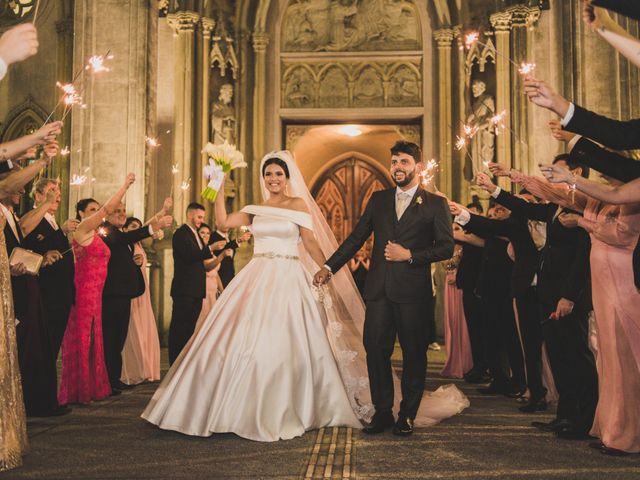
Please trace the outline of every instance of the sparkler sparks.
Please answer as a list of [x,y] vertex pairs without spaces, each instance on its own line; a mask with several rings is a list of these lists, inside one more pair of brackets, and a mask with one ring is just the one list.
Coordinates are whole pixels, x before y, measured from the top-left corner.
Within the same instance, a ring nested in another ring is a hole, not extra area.
[[469,139],[473,138],[478,131],[479,127],[474,125],[474,126],[469,125],[464,123],[463,127],[464,135]]
[[70,107],[74,105],[82,105],[82,98],[76,89],[73,83],[62,84],[61,82],[57,82],[56,86],[62,90],[63,94],[62,101],[65,105],[65,108]]
[[104,64],[105,60],[109,60],[113,58],[113,55],[106,54],[106,56],[100,55],[94,55],[90,57],[86,66],[85,65],[85,70],[89,70],[93,73],[109,72],[111,69]]
[[504,124],[504,119],[506,115],[506,111],[504,109],[503,111],[490,118],[490,123],[493,125],[495,134],[496,136],[499,135],[500,131],[506,128]]
[[517,71],[522,75],[529,75],[531,74],[535,71],[536,65],[535,63],[530,63],[522,62],[520,67]]
[[467,143],[467,139],[464,137],[456,136],[456,141],[455,146],[456,150],[460,151],[461,150],[465,147]]
[[178,164],[174,164],[171,169],[171,173],[174,175],[178,173],[179,173],[179,171]]
[[479,38],[479,32],[475,31],[471,32],[466,35],[465,36],[465,46],[467,49],[471,49],[471,48],[474,44],[478,42]]
[[190,177],[187,181],[183,181],[180,186],[180,188],[182,191],[183,192],[187,192],[185,191],[189,190],[191,183],[191,179]]
[[157,138],[147,137],[149,136],[145,137],[145,142],[148,147],[152,148],[156,148],[160,146],[160,145]]
[[99,227],[97,230],[98,235],[103,236],[101,237],[106,237],[106,236],[108,232],[106,228],[104,227]]
[[85,184],[87,180],[87,176],[83,175],[72,174],[71,179],[69,185],[72,186],[80,186]]
[[424,170],[420,173],[422,186],[427,186],[432,183],[435,177],[435,172],[438,168],[438,164],[435,159],[431,159],[426,165]]
[[66,146],[60,150],[60,155],[64,157],[69,155],[70,153],[70,148],[67,146]]

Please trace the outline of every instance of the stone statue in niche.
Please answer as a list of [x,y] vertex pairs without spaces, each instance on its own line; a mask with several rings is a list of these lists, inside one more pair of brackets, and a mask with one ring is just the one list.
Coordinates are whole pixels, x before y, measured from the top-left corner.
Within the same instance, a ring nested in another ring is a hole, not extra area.
[[491,119],[495,114],[495,101],[493,97],[486,92],[486,82],[477,79],[472,82],[472,94],[473,96],[472,111],[467,118],[467,125],[478,128],[477,132],[471,141],[470,147],[470,151],[472,159],[472,172],[468,172],[468,168],[465,168],[465,177],[470,180],[474,177],[477,172],[481,172],[487,169],[486,165],[490,162],[494,162],[495,148],[495,132],[492,124]]
[[421,40],[419,20],[416,8],[412,0],[290,0],[285,13],[282,34],[282,43],[285,51],[359,51],[420,50]]
[[286,78],[284,97],[284,103],[285,107],[296,108],[312,107],[314,95],[313,93],[313,78],[310,72],[304,68],[297,68]]
[[219,92],[218,101],[213,105],[211,121],[212,127],[212,143],[217,144],[224,143],[226,140],[229,144],[236,145],[236,125],[235,110],[232,104],[233,94],[233,84],[226,83],[221,86]]

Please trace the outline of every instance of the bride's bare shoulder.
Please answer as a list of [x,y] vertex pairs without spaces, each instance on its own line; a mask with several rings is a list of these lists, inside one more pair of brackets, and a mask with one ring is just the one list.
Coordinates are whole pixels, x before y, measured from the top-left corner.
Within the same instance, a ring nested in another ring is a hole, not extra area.
[[289,201],[288,200],[288,204],[287,208],[289,208],[293,210],[300,211],[308,213],[308,208],[305,201],[300,197],[291,197]]

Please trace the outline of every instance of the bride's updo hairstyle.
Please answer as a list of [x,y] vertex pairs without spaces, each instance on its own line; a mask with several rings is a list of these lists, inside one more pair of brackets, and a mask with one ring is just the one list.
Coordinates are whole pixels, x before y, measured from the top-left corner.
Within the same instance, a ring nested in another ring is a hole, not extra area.
[[266,169],[269,165],[273,164],[277,165],[281,167],[285,173],[286,178],[289,179],[290,175],[288,167],[285,161],[281,159],[276,157],[274,157],[267,159],[264,163],[262,169],[262,175],[264,178],[266,170]]

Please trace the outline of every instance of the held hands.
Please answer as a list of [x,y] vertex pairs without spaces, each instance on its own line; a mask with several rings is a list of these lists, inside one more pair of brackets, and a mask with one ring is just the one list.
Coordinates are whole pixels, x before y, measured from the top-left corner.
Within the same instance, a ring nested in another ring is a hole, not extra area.
[[244,232],[241,236],[237,238],[237,243],[243,243],[249,241],[252,235],[251,232],[247,231],[248,232]]
[[52,251],[47,251],[44,256],[43,265],[43,266],[47,266],[51,265],[55,263],[63,258],[62,254],[59,251],[55,250],[50,250]]
[[25,265],[22,262],[10,265],[10,274],[15,277],[24,275],[27,273],[27,269]]
[[533,77],[526,77],[524,83],[525,93],[530,101],[536,105],[553,111],[562,117],[565,116],[569,108],[570,103],[564,98],[558,94],[544,81],[536,79]]
[[491,180],[489,176],[485,173],[479,172],[476,177],[476,181],[477,185],[486,191],[492,193],[496,191],[497,187]]
[[30,23],[25,23],[12,28],[4,33],[0,38],[0,57],[4,60],[7,65],[22,61],[36,54],[38,50],[38,45],[37,31],[34,25]]
[[80,222],[79,220],[75,219],[67,219],[69,220],[65,221],[61,227],[62,230],[65,235],[71,232],[75,232]]
[[582,17],[584,24],[594,31],[605,27],[606,24],[612,20],[608,12],[604,9],[591,5],[590,0],[582,0]]
[[33,133],[35,141],[37,145],[44,145],[49,144],[55,142],[56,138],[61,132],[63,122],[59,121],[54,122],[50,123],[43,126],[35,132]]
[[569,228],[575,228],[579,226],[580,215],[573,213],[563,213],[558,216],[558,219],[564,227]]
[[556,164],[555,165],[545,164],[539,165],[540,170],[545,178],[549,181],[553,183],[560,183],[564,182],[569,183],[573,183],[573,174],[567,169]]
[[491,173],[495,176],[509,176],[510,174],[510,168],[504,165],[498,163],[490,162],[489,165],[489,169]]
[[559,120],[553,120],[549,122],[549,126],[553,137],[558,140],[567,143],[571,141],[576,135],[576,134],[567,131],[563,129]]
[[557,305],[556,311],[551,314],[550,317],[551,320],[559,320],[563,317],[570,315],[572,313],[574,306],[574,302],[565,298],[561,298]]
[[411,258],[411,254],[410,250],[405,248],[398,244],[391,241],[388,241],[384,251],[385,259],[392,262],[402,262],[407,261]]
[[141,266],[143,265],[143,255],[138,253],[139,254],[134,254],[133,259],[135,264],[140,267]]
[[210,249],[213,251],[218,251],[223,249],[227,242],[224,240],[219,240],[210,245]]
[[328,283],[332,276],[332,274],[326,267],[322,267],[314,276],[313,284],[316,286],[320,286],[325,284]]
[[464,210],[466,210],[462,205],[452,201],[449,201],[449,206],[451,213],[454,217],[460,215],[460,213]]

